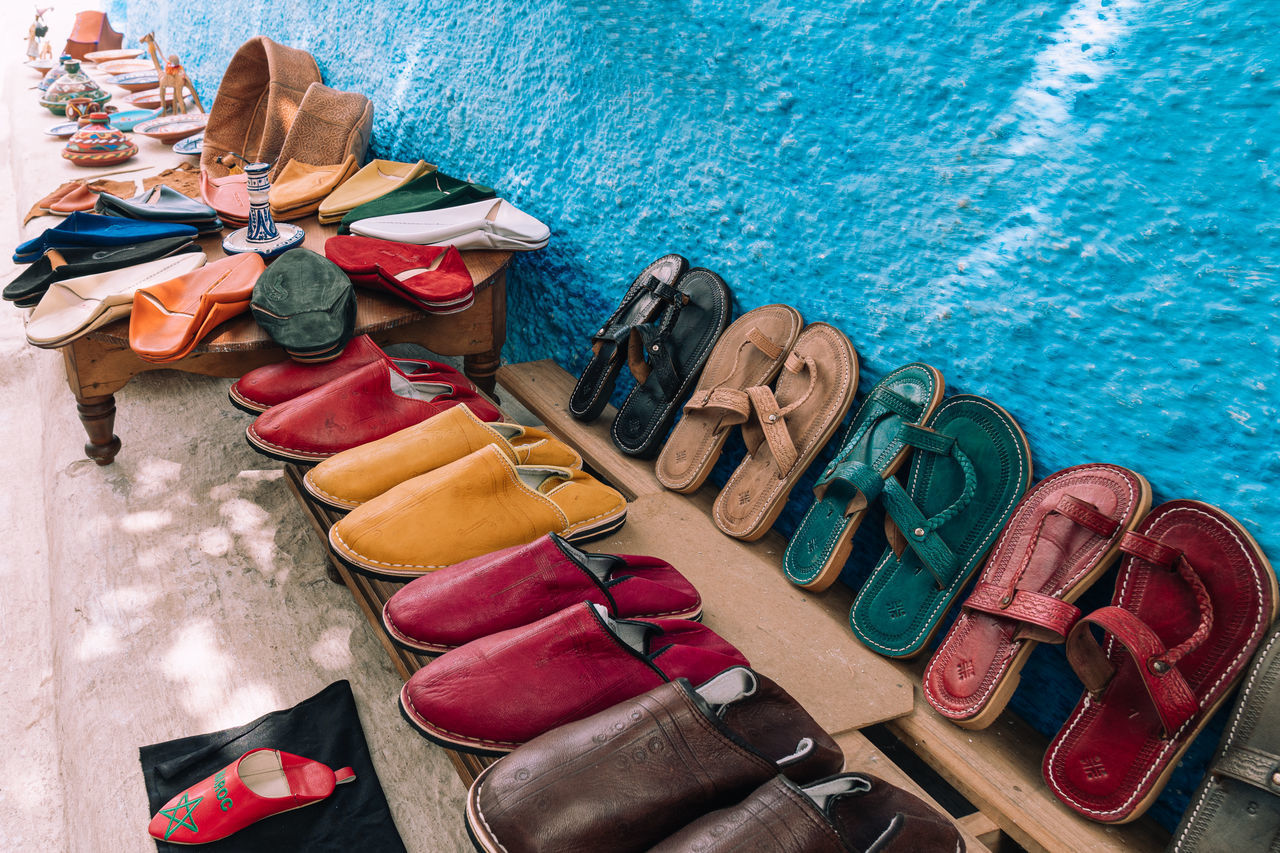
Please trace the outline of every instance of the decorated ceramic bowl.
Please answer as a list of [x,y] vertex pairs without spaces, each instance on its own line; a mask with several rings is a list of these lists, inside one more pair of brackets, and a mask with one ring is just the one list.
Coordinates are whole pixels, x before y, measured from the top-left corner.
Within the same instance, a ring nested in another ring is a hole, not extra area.
[[186,138],[174,144],[173,149],[178,154],[190,156],[200,156],[202,153],[204,138],[204,131]]
[[178,115],[158,117],[138,124],[134,127],[135,132],[157,140],[163,143],[172,143],[203,131],[207,124],[208,116],[204,113],[187,113]]
[[58,61],[53,59],[35,59],[24,62],[24,65],[38,72],[43,75],[53,68],[59,67]]
[[100,64],[97,68],[105,73],[115,75],[143,71],[150,71],[154,73],[156,69],[153,63],[148,60],[132,59],[126,59]]
[[108,82],[127,90],[133,92],[155,89],[159,86],[159,77],[153,69],[146,71],[130,72],[114,76]]
[[80,126],[68,141],[62,153],[63,158],[79,166],[105,166],[124,162],[137,154],[139,148],[120,131],[111,126],[109,115],[103,112],[90,114],[88,123]]
[[138,123],[158,117],[158,111],[153,109],[133,109],[112,114],[112,126],[123,131],[132,131]]
[[102,104],[111,99],[111,95],[103,90],[101,86],[81,71],[79,61],[71,60],[63,65],[67,72],[51,84],[40,100],[41,105],[58,115],[65,115],[66,102],[76,98],[87,98],[98,104]]
[[56,137],[65,138],[69,137],[75,133],[79,126],[79,121],[70,121],[56,124],[45,130],[45,134]]

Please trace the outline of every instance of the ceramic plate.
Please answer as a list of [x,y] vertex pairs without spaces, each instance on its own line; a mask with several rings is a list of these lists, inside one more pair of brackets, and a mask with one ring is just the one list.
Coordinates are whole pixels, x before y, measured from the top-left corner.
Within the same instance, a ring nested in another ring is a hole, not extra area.
[[73,121],[56,124],[45,131],[47,135],[64,138],[72,136],[78,127],[78,122]]
[[158,89],[155,89],[146,91],[135,93],[124,98],[125,101],[137,107],[142,108],[157,109],[160,105],[160,94]]
[[155,74],[155,67],[149,60],[141,60],[131,59],[129,60],[120,60],[103,64],[97,67],[105,73],[110,74],[122,74],[143,71],[150,71]]
[[203,113],[188,113],[179,115],[158,117],[138,124],[134,127],[135,132],[166,143],[171,143],[190,136],[203,130],[207,124],[208,116]]
[[204,131],[186,138],[174,144],[173,149],[176,153],[184,155],[199,156],[202,154],[204,135]]
[[111,114],[111,126],[124,131],[132,131],[136,125],[149,119],[156,118],[158,114],[156,110],[135,109]]
[[144,53],[144,49],[118,49],[114,50],[95,51],[84,54],[84,58],[90,62],[101,63],[134,58],[139,56]]
[[144,71],[129,72],[114,76],[108,82],[132,92],[142,91],[157,88],[159,84],[159,77],[153,69]]
[[51,59],[37,59],[29,60],[23,64],[42,74],[46,73],[56,65],[58,61]]

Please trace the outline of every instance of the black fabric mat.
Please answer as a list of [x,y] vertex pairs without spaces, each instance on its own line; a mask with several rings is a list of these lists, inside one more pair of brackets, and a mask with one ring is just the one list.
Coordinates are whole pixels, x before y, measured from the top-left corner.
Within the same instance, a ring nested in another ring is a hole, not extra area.
[[[355,781],[338,786],[330,797],[316,804],[267,818],[225,839],[198,847],[211,853],[285,853],[289,851],[375,851],[379,853],[402,853],[406,850],[394,824],[368,751],[349,681],[336,682],[292,708],[270,713],[244,726],[143,747],[139,751],[152,816],[171,798],[226,766],[253,748],[270,747],[323,762],[335,770],[350,765],[355,771]],[[188,845],[175,845],[157,840],[159,853],[180,853],[194,849]]]

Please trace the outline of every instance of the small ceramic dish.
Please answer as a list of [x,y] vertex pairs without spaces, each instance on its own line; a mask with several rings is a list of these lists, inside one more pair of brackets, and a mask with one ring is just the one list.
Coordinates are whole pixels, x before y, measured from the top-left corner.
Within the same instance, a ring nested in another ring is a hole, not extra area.
[[204,137],[204,131],[181,140],[173,145],[173,149],[177,154],[192,156],[200,156],[202,153]]
[[159,84],[159,77],[152,68],[151,70],[131,72],[115,75],[106,82],[132,92],[138,92],[157,88]]
[[24,62],[24,65],[38,72],[43,75],[59,64],[55,59],[34,59]]
[[134,132],[157,140],[163,143],[169,144],[193,135],[203,130],[207,126],[208,116],[204,113],[188,113],[179,115],[158,117],[135,125]]
[[115,49],[89,52],[84,55],[85,60],[99,64],[112,61],[129,59],[137,57],[144,53],[144,49]]
[[126,59],[101,64],[96,67],[105,73],[115,75],[143,71],[150,71],[155,73],[155,67],[150,61],[137,59]]
[[54,137],[65,138],[69,137],[75,133],[79,125],[77,121],[70,121],[57,124],[45,130],[45,134]]
[[138,123],[158,117],[157,110],[140,109],[133,110],[123,111],[112,114],[111,119],[112,126],[124,131],[132,131]]

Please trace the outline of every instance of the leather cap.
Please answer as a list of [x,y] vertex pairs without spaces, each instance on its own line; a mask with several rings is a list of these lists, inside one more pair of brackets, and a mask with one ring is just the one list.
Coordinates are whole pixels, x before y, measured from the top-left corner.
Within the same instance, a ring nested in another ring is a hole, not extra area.
[[264,36],[255,36],[247,41],[237,50],[225,72],[210,111],[201,158],[201,167],[214,178],[226,177],[230,170],[218,161],[223,155],[234,154],[250,162],[275,162],[279,156],[309,86],[322,80],[321,75],[313,57],[306,51],[283,46]]
[[352,157],[358,162],[364,159],[371,133],[374,109],[371,101],[363,95],[333,89],[315,81],[306,90],[271,173],[274,181],[294,158],[312,166],[326,166],[342,163]]
[[356,301],[352,284],[340,268],[320,255],[305,248],[289,250],[276,260],[259,279],[252,295],[251,309],[258,323],[274,341],[295,357],[341,349],[351,337],[355,328]]
[[[625,853],[645,850],[709,811],[735,804],[782,771],[805,783],[839,771],[844,759],[837,745],[793,698],[762,676],[743,667],[733,667],[703,684],[697,692],[685,678],[664,684],[589,717],[542,734],[492,765],[473,784],[467,797],[466,822],[483,849],[525,853],[544,850]],[[787,761],[807,740],[810,757],[797,764]]]

